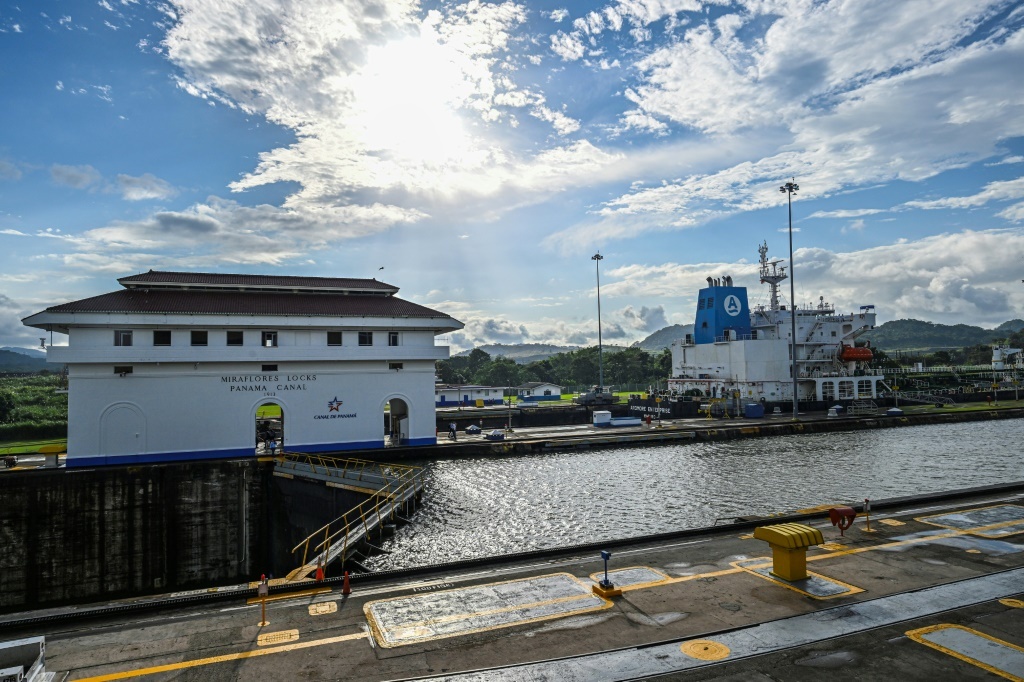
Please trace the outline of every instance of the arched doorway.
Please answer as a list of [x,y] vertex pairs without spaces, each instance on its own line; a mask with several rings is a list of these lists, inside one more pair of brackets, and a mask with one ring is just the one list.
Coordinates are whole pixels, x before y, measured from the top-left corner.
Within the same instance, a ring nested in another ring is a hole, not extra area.
[[385,434],[385,446],[395,446],[409,443],[409,414],[408,403],[402,398],[390,398],[385,406],[384,418]]
[[116,456],[135,455],[144,453],[146,449],[146,419],[138,406],[128,403],[117,403],[107,408],[101,416],[100,421],[100,453],[105,456]]
[[255,422],[255,444],[257,456],[272,455],[283,451],[285,439],[284,414],[281,405],[273,402],[265,402],[256,409]]

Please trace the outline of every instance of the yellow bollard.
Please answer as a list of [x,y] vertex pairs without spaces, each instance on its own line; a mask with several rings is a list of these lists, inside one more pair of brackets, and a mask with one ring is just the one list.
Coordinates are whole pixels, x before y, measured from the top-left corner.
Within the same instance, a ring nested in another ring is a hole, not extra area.
[[787,581],[805,580],[808,576],[806,568],[806,548],[825,542],[821,531],[802,524],[794,523],[786,523],[756,528],[754,532],[754,538],[768,542],[773,554],[773,563],[772,574]]

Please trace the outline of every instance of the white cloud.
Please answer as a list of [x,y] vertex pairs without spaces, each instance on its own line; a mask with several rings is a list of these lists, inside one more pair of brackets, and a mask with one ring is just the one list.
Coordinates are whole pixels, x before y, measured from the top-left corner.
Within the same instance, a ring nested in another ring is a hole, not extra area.
[[992,201],[1003,201],[1024,198],[1024,176],[1013,180],[991,182],[985,186],[983,190],[973,195],[961,197],[950,197],[926,201],[910,201],[905,203],[906,207],[926,209],[968,208],[982,206]]
[[558,23],[562,21],[567,18],[569,14],[568,10],[563,8],[564,9],[557,9],[550,12],[549,15],[550,19],[555,22]]
[[95,168],[90,165],[81,165],[77,166],[54,164],[50,170],[51,179],[58,184],[80,189],[86,189],[98,185],[102,180],[102,176]]
[[169,183],[148,173],[146,173],[139,177],[135,177],[123,174],[117,175],[117,186],[124,199],[131,201],[137,201],[155,199],[167,199],[177,194],[177,190]]
[[1012,156],[1008,156],[1004,158],[999,161],[986,164],[984,165],[988,166],[994,166],[1015,164],[1024,162],[1024,156],[1016,155]]
[[644,332],[652,332],[668,326],[667,320],[664,308],[661,304],[650,308],[643,306],[636,310],[633,306],[628,306],[617,313],[622,317],[630,328]]
[[[995,33],[993,38],[962,46],[958,40],[987,16],[985,7],[945,5],[944,14],[929,17],[937,28],[909,42],[924,51],[921,56],[901,45],[897,29],[911,22],[905,2],[884,8],[856,5],[859,13],[881,12],[876,32],[862,45],[836,37],[838,52],[819,55],[804,69],[784,69],[783,56],[803,45],[820,44],[804,35],[790,35],[797,25],[833,37],[834,5],[817,8],[803,19],[779,19],[752,48],[715,35],[707,25],[691,29],[684,40],[657,50],[643,61],[647,83],[625,93],[639,107],[624,116],[630,128],[651,127],[648,120],[667,120],[706,131],[726,145],[740,130],[754,125],[758,135],[779,138],[778,151],[710,173],[694,175],[653,188],[639,188],[609,201],[597,211],[595,227],[610,236],[694,225],[716,216],[779,205],[778,182],[792,175],[817,200],[853,188],[895,180],[918,181],[992,157],[1003,141],[1024,135],[1024,90],[1006,90],[1024,59],[1024,31]],[[869,20],[859,15],[841,22],[844,31]],[[765,81],[774,68],[782,81]]]
[[830,211],[817,211],[811,214],[808,218],[836,218],[840,219],[853,218],[859,218],[864,216],[873,215],[887,212],[883,209],[841,209]]
[[9,180],[17,180],[22,177],[22,173],[19,167],[15,163],[0,159],[0,179]]
[[851,232],[862,232],[865,226],[865,221],[862,219],[859,219],[852,221],[840,229],[842,234],[847,234]]
[[226,262],[277,265],[304,259],[310,251],[321,249],[330,242],[378,233],[394,224],[415,222],[423,217],[415,211],[385,205],[322,207],[313,210],[280,208],[268,205],[246,207],[230,201],[212,197],[205,202],[181,211],[162,211],[140,221],[120,221],[82,233],[78,250],[100,257],[104,254],[113,254],[110,258],[115,259],[132,252],[165,252],[168,259],[182,258],[200,248],[205,255],[196,257],[197,261],[220,263]]

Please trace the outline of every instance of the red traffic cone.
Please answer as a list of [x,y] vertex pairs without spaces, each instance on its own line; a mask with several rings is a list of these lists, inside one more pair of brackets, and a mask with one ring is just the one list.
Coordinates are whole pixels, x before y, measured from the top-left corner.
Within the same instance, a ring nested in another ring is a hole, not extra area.
[[345,596],[350,595],[351,591],[350,583],[349,578],[349,572],[345,570],[344,574],[342,594]]
[[316,568],[315,579],[318,583],[324,580],[325,576],[323,568],[319,563]]

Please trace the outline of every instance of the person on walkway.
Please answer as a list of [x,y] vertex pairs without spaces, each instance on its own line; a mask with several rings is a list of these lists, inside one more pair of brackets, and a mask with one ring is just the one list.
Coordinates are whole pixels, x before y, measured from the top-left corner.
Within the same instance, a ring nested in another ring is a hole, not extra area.
[[455,421],[449,423],[449,438],[457,441],[457,427]]

